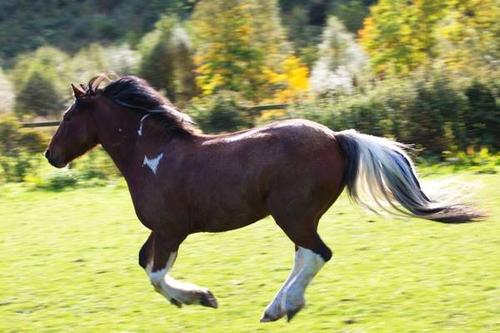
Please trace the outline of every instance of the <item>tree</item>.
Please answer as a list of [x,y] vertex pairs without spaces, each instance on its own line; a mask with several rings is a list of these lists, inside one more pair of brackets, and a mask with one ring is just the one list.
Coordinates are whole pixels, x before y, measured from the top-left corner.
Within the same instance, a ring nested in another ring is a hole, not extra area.
[[292,48],[289,42],[288,43],[286,32],[281,23],[280,13],[277,0],[255,0],[255,4],[249,8],[252,12],[252,21],[254,32],[253,38],[256,46],[264,52],[265,56],[265,62],[268,67],[273,68],[280,67],[285,59],[287,57],[293,52]]
[[44,117],[58,115],[63,111],[64,105],[62,102],[63,98],[55,86],[54,82],[51,78],[46,76],[43,72],[34,71],[16,95],[15,112],[20,116],[29,114],[33,114]]
[[500,146],[500,107],[496,101],[493,93],[489,87],[479,81],[475,81],[465,90],[469,106],[463,116],[463,120],[465,129],[465,133],[468,145],[488,145],[498,149]]
[[313,66],[311,81],[312,90],[318,94],[322,94],[339,90],[351,92],[357,75],[361,72],[367,61],[366,57],[360,46],[356,43],[352,34],[346,30],[342,23],[337,18],[332,16],[328,19],[328,24],[323,33],[322,38],[322,42],[318,47],[320,56]]
[[364,18],[369,14],[369,6],[373,4],[376,0],[346,0],[342,1],[334,1],[333,6],[332,14],[337,17],[344,25],[349,32],[355,33],[362,27]]
[[83,48],[68,61],[67,69],[70,74],[72,82],[85,82],[99,73],[110,72],[120,75],[132,74],[136,73],[139,60],[139,56],[137,52],[133,50],[126,44],[115,46],[110,46],[104,47],[98,44],[92,44]]
[[245,99],[255,102],[266,100],[287,100],[296,96],[299,90],[303,90],[307,85],[307,77],[303,77],[308,71],[293,53],[280,20],[277,1],[253,0],[244,2],[235,0],[223,0],[209,1],[205,0],[198,3],[193,14],[193,23],[197,38],[197,49],[196,60],[199,85],[204,95],[210,95],[222,90],[239,92]]
[[22,87],[27,80],[31,77],[33,72],[37,71],[42,72],[53,79],[59,89],[65,89],[68,81],[72,74],[70,69],[67,67],[70,59],[68,55],[56,48],[44,46],[39,48],[33,52],[24,54],[19,57],[13,69],[9,73],[17,92]]
[[202,91],[206,96],[221,90],[241,92],[246,99],[256,101],[261,97],[263,86],[267,83],[262,73],[265,63],[264,50],[258,47],[255,42],[255,28],[251,9],[256,3],[252,1],[244,2],[232,0],[215,0],[213,1],[200,1],[195,8],[192,19],[197,38],[198,45],[195,59],[197,67],[197,81]]
[[281,103],[292,103],[303,98],[308,90],[309,88],[309,69],[301,62],[299,58],[293,55],[289,55],[280,65],[279,72],[275,72],[269,69],[265,69],[265,73],[270,83],[271,97],[266,98],[265,101]]
[[156,24],[156,29],[144,36],[140,44],[139,49],[142,56],[142,60],[139,69],[139,75],[149,81],[155,88],[164,90],[168,98],[174,101],[185,101],[190,99],[197,94],[197,89],[194,76],[194,68],[193,53],[188,35],[176,17],[168,16],[163,16]]
[[437,24],[445,15],[446,5],[444,1],[425,0],[415,1],[381,0],[370,9],[370,17],[365,19],[363,28],[360,32],[361,43],[369,54],[372,66],[376,73],[393,74],[408,74],[416,68],[427,63],[436,56],[434,47],[436,43],[435,30]]
[[162,13],[167,12],[185,17],[190,13],[195,1],[189,0],[156,0],[152,1],[134,0],[121,1],[105,0],[82,0],[78,1],[0,1],[0,54],[10,63],[17,54],[34,50],[43,45],[53,45],[66,51],[74,52],[93,43],[99,42],[103,43],[127,41],[135,45],[144,33],[152,29]]
[[[437,27],[437,37],[439,41],[438,49],[440,57],[447,67],[462,75],[466,75],[479,76],[484,74],[489,75],[494,78],[498,76],[498,60],[500,57],[500,50],[498,42],[500,38],[500,12],[498,9],[500,5],[500,0],[447,0],[448,7],[446,14]],[[484,73],[478,74],[478,69],[484,69]]]
[[13,86],[11,83],[4,74],[0,67],[0,113],[4,113],[12,111],[13,106],[14,102],[14,91]]
[[69,59],[66,54],[54,48],[46,47],[42,47],[35,52],[21,56],[11,73],[16,90],[15,111],[19,116],[32,115],[47,116],[56,114],[64,110],[65,96],[69,97],[69,86],[67,86],[72,74],[68,67]]

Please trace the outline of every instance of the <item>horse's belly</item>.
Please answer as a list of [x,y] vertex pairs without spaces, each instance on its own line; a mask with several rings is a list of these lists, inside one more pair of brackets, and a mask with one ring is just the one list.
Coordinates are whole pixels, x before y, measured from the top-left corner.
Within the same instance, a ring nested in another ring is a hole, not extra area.
[[194,232],[220,232],[237,229],[253,223],[269,215],[269,212],[264,208],[264,204],[256,206],[251,206],[241,202],[238,205],[232,206],[225,204],[208,208],[199,207],[198,209],[194,208],[192,212],[195,212],[192,217]]

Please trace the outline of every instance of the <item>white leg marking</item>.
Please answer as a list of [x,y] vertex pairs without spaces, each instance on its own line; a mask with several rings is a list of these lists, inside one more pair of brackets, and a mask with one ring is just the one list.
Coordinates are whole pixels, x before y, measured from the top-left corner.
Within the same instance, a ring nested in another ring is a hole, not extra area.
[[261,321],[268,321],[275,320],[280,318],[289,312],[295,312],[299,310],[304,306],[305,302],[304,296],[305,290],[313,278],[323,266],[325,262],[321,256],[310,250],[305,248],[299,247],[295,254],[295,260],[293,269],[288,278],[273,300],[268,306]]
[[143,122],[149,115],[150,114],[147,114],[143,116],[140,120],[140,125],[138,131],[137,131],[139,136],[142,136]]
[[[153,262],[150,262],[145,269],[156,291],[164,296],[174,304],[181,306],[181,304],[192,304],[201,302],[201,295],[205,295],[210,294],[213,299],[213,297],[210,293],[207,288],[200,287],[196,285],[189,283],[178,281],[169,275],[169,273],[174,263],[177,256],[177,252],[171,252],[171,253],[164,269],[153,272],[152,271]],[[210,305],[213,307],[217,306],[214,298],[214,305]]]
[[162,153],[151,159],[149,159],[145,154],[143,162],[143,166],[147,165],[156,176],[156,174],[157,168],[160,162],[164,155],[163,151]]

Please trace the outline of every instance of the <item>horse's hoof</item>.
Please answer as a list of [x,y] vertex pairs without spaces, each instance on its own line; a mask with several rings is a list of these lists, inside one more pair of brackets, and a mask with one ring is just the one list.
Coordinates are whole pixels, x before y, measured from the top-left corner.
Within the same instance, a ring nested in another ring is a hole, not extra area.
[[183,307],[182,306],[182,303],[177,300],[173,298],[172,298],[169,300],[171,304],[177,306],[179,308]]
[[207,291],[200,296],[200,304],[204,306],[215,308],[216,308],[219,306],[215,297],[211,292],[207,290]]
[[260,320],[260,322],[264,323],[265,322],[272,322],[277,320],[281,318],[281,317],[272,316],[266,312],[266,314],[265,312]]
[[288,310],[287,313],[287,321],[290,322],[294,317],[303,307],[303,305],[297,308],[292,310]]

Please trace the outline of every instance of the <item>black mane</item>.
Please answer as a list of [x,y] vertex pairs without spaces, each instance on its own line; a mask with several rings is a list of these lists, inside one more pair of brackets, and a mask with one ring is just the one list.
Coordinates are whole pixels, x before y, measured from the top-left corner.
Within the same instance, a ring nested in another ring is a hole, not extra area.
[[170,131],[178,133],[192,135],[195,131],[194,123],[189,116],[179,111],[172,103],[153,88],[144,80],[135,76],[125,76],[110,82],[107,86],[102,89],[98,89],[99,84],[107,78],[103,75],[99,75],[89,81],[87,89],[87,94],[94,94],[98,93],[112,100],[119,105],[143,114],[148,114],[153,118],[160,122]]

